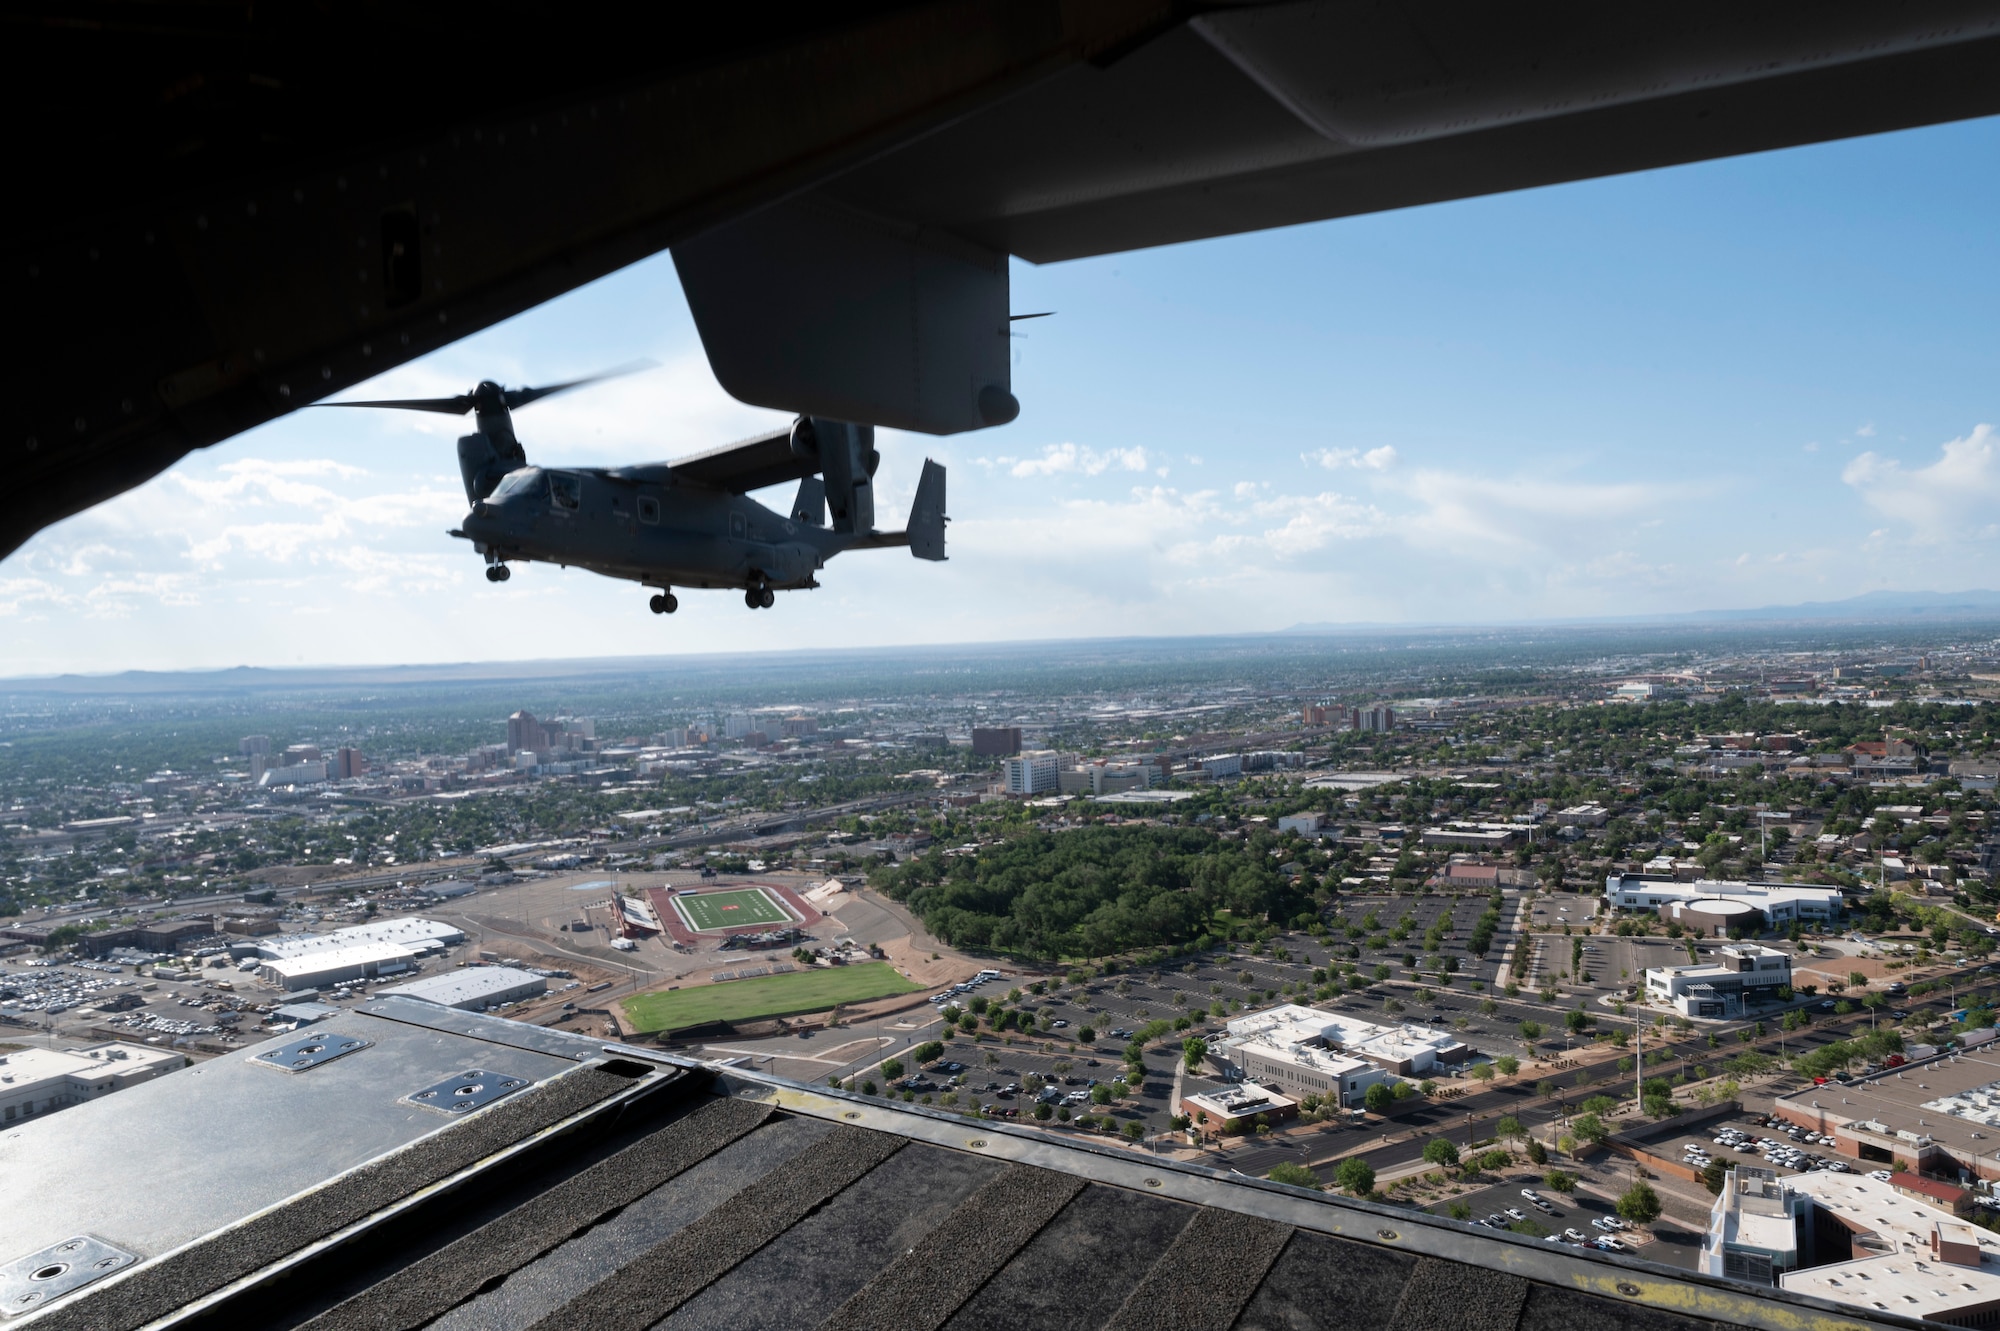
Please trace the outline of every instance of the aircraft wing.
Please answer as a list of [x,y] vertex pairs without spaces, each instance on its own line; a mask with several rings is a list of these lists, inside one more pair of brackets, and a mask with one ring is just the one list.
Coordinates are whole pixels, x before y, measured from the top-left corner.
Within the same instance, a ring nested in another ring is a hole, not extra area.
[[791,447],[791,426],[773,432],[745,439],[677,460],[669,464],[676,480],[693,482],[737,494],[815,474],[819,469],[817,459],[798,455]]

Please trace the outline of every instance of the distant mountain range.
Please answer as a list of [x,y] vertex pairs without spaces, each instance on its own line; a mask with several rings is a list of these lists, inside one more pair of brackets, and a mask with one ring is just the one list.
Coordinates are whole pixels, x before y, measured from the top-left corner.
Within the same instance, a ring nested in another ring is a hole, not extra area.
[[[1524,628],[1531,625],[1570,626],[1716,623],[1743,624],[1829,623],[2000,622],[2000,590],[1971,590],[1947,593],[1924,591],[1874,591],[1841,600],[1747,609],[1709,610],[1668,614],[1568,618],[1509,622]],[[1416,626],[1404,625],[1318,622],[1296,624],[1283,632],[1301,634],[1324,633]]]

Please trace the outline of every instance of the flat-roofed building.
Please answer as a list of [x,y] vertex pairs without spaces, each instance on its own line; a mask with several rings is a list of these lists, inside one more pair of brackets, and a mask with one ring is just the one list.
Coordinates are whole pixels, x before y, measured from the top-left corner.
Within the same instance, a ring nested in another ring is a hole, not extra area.
[[403,973],[414,968],[416,954],[407,948],[390,942],[364,942],[349,946],[317,950],[300,955],[266,960],[259,970],[260,977],[287,991],[316,989],[353,981]]
[[1746,1003],[1775,999],[1779,990],[1791,985],[1791,954],[1754,944],[1732,944],[1719,948],[1715,962],[1684,966],[1647,968],[1644,974],[1647,997],[1668,1002],[1688,1017],[1718,1018],[1740,1015]]
[[1497,851],[1509,848],[1521,840],[1526,829],[1512,824],[1488,823],[1453,823],[1442,826],[1427,828],[1422,832],[1422,841],[1426,846],[1449,849]]
[[1989,1327],[2000,1323],[2000,1239],[1932,1206],[1910,1198],[1885,1183],[1859,1175],[1815,1171],[1786,1180],[1787,1188],[1812,1200],[1820,1250],[1813,1260],[1777,1277],[1780,1288],[1846,1304],[1866,1314],[1885,1312],[1967,1327]]
[[79,1105],[187,1065],[187,1057],[175,1051],[118,1041],[68,1050],[26,1048],[0,1053],[0,1124],[9,1124]]
[[448,923],[417,917],[396,917],[341,928],[325,934],[285,934],[264,936],[257,945],[258,954],[270,958],[292,958],[371,943],[393,943],[417,955],[429,954],[465,942],[464,930]]
[[1021,752],[1022,735],[1021,727],[974,727],[971,731],[971,751],[973,756],[1007,756]]
[[1812,1198],[1788,1187],[1772,1170],[1741,1166],[1728,1170],[1723,1189],[1714,1200],[1698,1268],[1709,1275],[1771,1286],[1778,1276],[1809,1262],[1812,1252]]
[[1720,899],[1748,904],[1762,923],[1783,928],[1796,921],[1826,922],[1838,917],[1844,906],[1839,888],[1777,883],[1699,879],[1680,881],[1673,877],[1648,873],[1609,874],[1606,881],[1606,903],[1620,909],[1651,911],[1673,920],[1672,907]]
[[1248,1084],[1224,1089],[1185,1094],[1181,1100],[1180,1111],[1201,1126],[1219,1130],[1232,1122],[1268,1118],[1273,1124],[1297,1114],[1297,1099],[1262,1086]]
[[481,1010],[542,995],[547,991],[547,978],[527,971],[501,966],[477,966],[450,970],[379,991],[382,996],[404,996],[460,1010]]
[[1028,795],[1056,792],[1059,788],[1060,781],[1059,754],[1053,750],[1033,750],[1007,758],[1004,763],[1006,793]]
[[1833,1137],[1835,1150],[1864,1169],[1902,1167],[1895,1181],[1916,1199],[1949,1211],[1963,1209],[1971,1198],[1952,1181],[1964,1175],[1987,1180],[2000,1178],[2000,1161],[1993,1146],[2000,1129],[2000,1044],[1986,1043],[1978,1048],[1917,1061],[1854,1078],[1806,1087],[1776,1100],[1774,1111],[1786,1122]]
[[1448,1033],[1412,1024],[1391,1027],[1298,1005],[1288,1004],[1239,1017],[1227,1023],[1227,1036],[1209,1046],[1212,1059],[1245,1077],[1299,1092],[1335,1095],[1344,1107],[1359,1104],[1368,1086],[1400,1076],[1427,1076],[1471,1058],[1476,1052]]

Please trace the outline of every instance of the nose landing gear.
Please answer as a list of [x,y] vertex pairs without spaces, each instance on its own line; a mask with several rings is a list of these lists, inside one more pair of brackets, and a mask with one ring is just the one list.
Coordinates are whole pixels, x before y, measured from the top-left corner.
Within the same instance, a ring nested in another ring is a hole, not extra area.
[[498,583],[507,581],[511,575],[509,567],[503,563],[495,563],[486,568],[486,577],[491,582]]
[[670,591],[656,594],[649,599],[649,606],[654,614],[672,614],[678,609],[678,599]]

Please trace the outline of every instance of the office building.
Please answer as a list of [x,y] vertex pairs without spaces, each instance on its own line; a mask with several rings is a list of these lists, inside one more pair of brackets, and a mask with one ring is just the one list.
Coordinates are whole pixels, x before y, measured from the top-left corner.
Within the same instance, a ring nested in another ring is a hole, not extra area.
[[1055,750],[1034,750],[1007,758],[1004,763],[1005,789],[1008,794],[1029,795],[1056,792],[1060,786],[1059,756]]
[[547,750],[548,742],[545,728],[531,712],[520,710],[510,715],[507,721],[507,750],[511,755],[524,751],[534,752]]
[[479,1011],[545,994],[548,982],[543,976],[505,966],[477,966],[451,970],[378,991],[378,995],[407,997],[459,1010]]
[[1243,768],[1242,757],[1236,753],[1207,756],[1200,761],[1199,770],[1207,774],[1210,779],[1215,780],[1233,779],[1241,776]]
[[1476,1052],[1446,1032],[1415,1025],[1383,1026],[1340,1014],[1287,1003],[1229,1021],[1225,1038],[1210,1045],[1210,1059],[1243,1077],[1296,1094],[1313,1093],[1335,1096],[1342,1105],[1359,1105],[1369,1085],[1405,1076],[1451,1075],[1443,1070],[1472,1058]]
[[727,739],[736,740],[747,739],[757,728],[752,717],[746,713],[732,713],[725,718],[724,735]]
[[1501,823],[1453,823],[1438,827],[1426,828],[1422,834],[1422,841],[1427,846],[1453,850],[1468,850],[1492,852],[1510,848],[1522,839],[1525,829],[1517,825]]
[[1698,1267],[1706,1274],[1769,1286],[1781,1275],[1813,1262],[1813,1199],[1790,1187],[1771,1170],[1740,1166],[1729,1170],[1722,1191],[1715,1197]]
[[1389,732],[1395,729],[1395,714],[1393,708],[1385,704],[1377,704],[1366,707],[1358,707],[1353,710],[1351,728],[1356,731],[1371,732]]
[[1605,826],[1610,816],[1609,810],[1600,804],[1586,803],[1559,810],[1554,816],[1556,823],[1562,827],[1582,827],[1595,828]]
[[366,762],[359,750],[349,747],[337,748],[332,767],[332,775],[334,780],[346,780],[361,777],[366,773],[367,767]]
[[112,1042],[70,1050],[18,1049],[0,1054],[0,1124],[6,1125],[73,1107],[188,1065],[183,1054],[151,1046]]
[[297,765],[323,762],[324,756],[319,746],[307,743],[289,745],[281,756],[283,765]]
[[1785,1180],[1785,1188],[1809,1200],[1815,1248],[1796,1268],[1776,1273],[1777,1287],[1851,1306],[1865,1315],[1884,1313],[1966,1327],[1990,1327],[2000,1323],[2000,1238],[1938,1207],[1899,1191],[1891,1184],[1857,1174],[1814,1171]]
[[270,740],[268,736],[262,735],[243,736],[239,741],[239,754],[243,756],[268,755],[270,751]]
[[971,730],[972,756],[1006,756],[1021,753],[1021,729],[1017,727],[976,727]]
[[1755,944],[1732,944],[1720,948],[1715,962],[1682,966],[1646,968],[1644,975],[1647,997],[1669,1002],[1685,1016],[1719,1018],[1743,1015],[1747,1003],[1777,1000],[1779,989],[1791,986],[1791,954]]
[[1223,1131],[1230,1124],[1242,1121],[1248,1126],[1263,1119],[1273,1126],[1298,1114],[1298,1099],[1259,1085],[1241,1085],[1222,1089],[1198,1091],[1182,1095],[1179,1112],[1188,1116],[1200,1130],[1207,1132]]
[[[329,766],[324,760],[265,767],[255,778],[256,785],[264,788],[317,784],[326,782],[329,778]],[[253,758],[253,768],[257,761]]]
[[[1838,916],[1843,908],[1842,892],[1836,887],[1700,879],[1682,882],[1655,874],[1624,873],[1606,877],[1606,902],[1620,909],[1653,911],[1666,920],[1676,921],[1707,936],[1716,936],[1717,926],[1750,923],[1784,929],[1794,922],[1827,922]],[[1720,905],[1733,902],[1744,909]]]
[[796,715],[784,718],[781,724],[781,733],[784,738],[801,738],[815,736],[818,730],[817,719],[809,716]]

